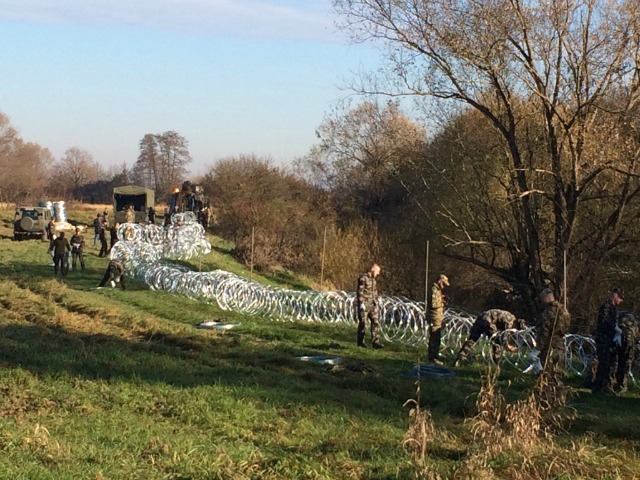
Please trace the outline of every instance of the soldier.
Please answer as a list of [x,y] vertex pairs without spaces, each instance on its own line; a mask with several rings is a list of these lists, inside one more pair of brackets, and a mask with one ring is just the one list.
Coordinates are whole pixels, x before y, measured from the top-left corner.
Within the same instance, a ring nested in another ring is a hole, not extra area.
[[366,321],[367,317],[370,321],[371,325],[371,333],[372,347],[378,349],[383,348],[380,342],[379,335],[379,312],[377,302],[378,293],[377,292],[376,278],[381,272],[380,266],[374,263],[368,272],[362,275],[358,279],[356,297],[358,323],[357,336],[357,345],[361,347],[366,347],[364,342]]
[[564,369],[565,355],[565,349],[564,336],[568,332],[570,325],[570,315],[560,302],[556,301],[554,294],[550,289],[545,289],[540,295],[540,299],[543,310],[536,326],[538,348],[540,349],[539,358],[542,366],[543,372],[548,372],[550,378],[556,386],[561,384]]
[[80,232],[80,228],[75,228],[75,235],[71,237],[71,244],[72,266],[72,270],[75,271],[76,269],[77,260],[79,260],[82,272],[85,268],[84,257],[83,258],[84,239]]
[[99,212],[93,222],[94,232],[94,236],[93,245],[95,246],[97,241],[99,240],[100,232],[102,228],[103,222],[100,214]]
[[111,227],[110,232],[110,243],[109,252],[110,254],[111,250],[117,241],[118,241],[117,234],[120,224],[116,223]]
[[597,361],[597,367],[592,390],[593,393],[613,393],[611,382],[611,358],[613,354],[614,345],[613,341],[616,333],[617,315],[617,308],[622,303],[624,296],[623,291],[617,287],[612,289],[609,296],[599,308],[594,337],[596,343]]
[[103,257],[107,256],[108,249],[108,245],[106,236],[106,232],[108,228],[108,226],[107,222],[103,222],[102,227],[99,234],[99,238],[101,243],[101,249],[98,256]]
[[103,287],[110,280],[111,286],[115,288],[116,283],[120,283],[121,289],[126,291],[124,274],[125,272],[125,267],[122,261],[118,259],[115,259],[110,261],[108,265],[104,276],[99,284],[99,287]]
[[133,205],[129,205],[127,209],[125,214],[126,222],[129,223],[134,223],[135,221],[135,213],[133,207]]
[[613,355],[611,363],[616,383],[614,389],[617,393],[624,393],[627,389],[627,383],[630,370],[634,360],[635,348],[636,344],[639,339],[639,327],[637,319],[632,313],[626,312],[619,312],[617,323],[620,331],[619,336],[614,336],[614,345]]
[[63,264],[64,260],[65,250],[70,251],[71,249],[68,241],[65,237],[65,232],[60,232],[59,236],[52,243],[53,256],[54,266],[54,275],[58,275],[59,266],[61,270],[61,274],[64,268]]
[[430,325],[428,349],[428,361],[442,365],[442,360],[439,356],[440,344],[441,344],[442,324],[444,314],[445,298],[443,291],[444,286],[450,286],[448,277],[441,273],[438,279],[432,286],[429,307],[429,321]]
[[155,211],[153,207],[149,207],[148,212],[148,217],[149,223],[155,225]]
[[[492,337],[496,332],[514,328],[521,329],[527,328],[524,320],[518,319],[511,313],[507,311],[498,309],[491,309],[480,314],[476,319],[471,327],[469,337],[463,345],[456,358],[455,366],[460,366],[460,364],[466,360],[470,351],[473,346],[483,334],[492,339],[492,358],[495,363],[499,364],[502,358],[503,350],[502,337]],[[507,349],[513,351],[517,350],[512,346],[507,344]]]
[[55,236],[55,223],[53,218],[52,218],[47,225],[47,235],[51,243],[54,240]]

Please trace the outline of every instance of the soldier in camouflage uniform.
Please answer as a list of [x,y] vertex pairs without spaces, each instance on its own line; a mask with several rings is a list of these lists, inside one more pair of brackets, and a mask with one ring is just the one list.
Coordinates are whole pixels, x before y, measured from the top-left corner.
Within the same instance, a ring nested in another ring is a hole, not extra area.
[[442,364],[442,360],[438,357],[441,344],[442,326],[445,304],[445,297],[443,293],[444,286],[450,286],[449,280],[446,275],[441,274],[436,282],[432,286],[430,299],[428,307],[430,329],[429,327],[428,361],[438,364]]
[[[474,322],[471,328],[469,337],[463,345],[457,356],[455,365],[459,366],[462,362],[466,360],[473,346],[483,334],[490,338],[499,331],[503,331],[514,328],[521,329],[527,328],[524,320],[518,319],[511,313],[507,311],[498,309],[492,309],[484,312],[479,315]],[[502,358],[503,350],[503,346],[500,338],[494,338],[492,342],[492,357],[495,363],[499,364]],[[507,348],[511,351],[515,351],[514,347],[507,345]]]
[[592,390],[593,393],[610,393],[613,391],[611,381],[611,359],[613,355],[614,346],[613,342],[617,323],[617,308],[622,302],[624,296],[622,290],[618,288],[614,288],[605,302],[600,306],[596,323],[596,328],[594,334],[594,338],[596,343],[597,359],[597,367]]
[[615,345],[611,362],[614,379],[616,384],[614,388],[619,393],[626,391],[628,378],[634,360],[635,346],[639,339],[639,328],[638,321],[632,313],[626,312],[620,312],[617,321],[620,332],[619,340],[614,337]]
[[372,347],[378,349],[382,348],[379,337],[379,311],[377,303],[378,292],[377,291],[376,278],[380,273],[380,268],[378,264],[373,264],[368,272],[358,277],[356,297],[358,325],[357,336],[357,345],[362,347],[366,346],[364,342],[366,321],[368,317],[371,324],[371,333]]
[[125,267],[123,262],[119,259],[115,259],[110,261],[108,265],[104,276],[99,284],[99,287],[104,287],[108,281],[110,282],[112,287],[115,287],[117,283],[120,283],[121,289],[126,291],[125,280]]
[[544,372],[548,373],[550,379],[557,385],[561,384],[564,371],[565,355],[565,347],[564,336],[568,333],[571,320],[569,314],[560,302],[556,301],[553,293],[550,289],[546,289],[541,293],[540,298],[543,309],[536,326],[538,348],[540,349],[539,358]]

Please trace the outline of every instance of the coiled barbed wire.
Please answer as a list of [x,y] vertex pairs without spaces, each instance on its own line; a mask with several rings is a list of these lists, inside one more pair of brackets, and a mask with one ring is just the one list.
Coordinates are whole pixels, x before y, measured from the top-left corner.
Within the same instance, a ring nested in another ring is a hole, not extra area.
[[[122,224],[117,232],[119,240],[111,250],[111,258],[118,258],[124,261],[129,275],[145,282],[150,288],[188,297],[197,301],[215,302],[224,310],[270,318],[278,321],[295,320],[352,324],[356,323],[355,294],[342,291],[317,292],[278,288],[261,284],[223,270],[197,272],[168,260],[188,260],[210,253],[211,247],[204,230],[192,212],[174,214],[169,226]],[[381,296],[378,300],[382,336],[389,342],[396,341],[415,346],[425,345],[429,334],[424,303],[397,296]],[[490,338],[482,337],[474,348],[476,357],[486,362],[491,362],[491,343],[495,341],[515,347],[516,352],[503,354],[503,361],[523,370],[531,363],[530,353],[536,349],[535,330],[530,327],[523,330],[510,329],[496,334]],[[452,357],[456,355],[469,335],[475,316],[461,309],[447,308],[444,314],[442,339],[443,353]],[[565,337],[567,370],[578,375],[585,375],[595,355],[595,341],[590,337],[568,333]]]

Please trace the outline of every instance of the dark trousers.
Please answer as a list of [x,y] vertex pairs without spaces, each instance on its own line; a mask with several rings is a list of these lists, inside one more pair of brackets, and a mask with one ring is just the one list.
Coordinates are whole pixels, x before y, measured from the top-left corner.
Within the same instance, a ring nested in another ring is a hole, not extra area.
[[126,290],[125,282],[125,278],[124,274],[120,275],[119,269],[112,267],[108,267],[100,283],[99,282],[99,287],[105,286],[108,281],[115,281],[119,277],[120,281],[120,285],[122,290]]
[[84,270],[85,266],[83,254],[82,250],[78,251],[72,251],[72,270],[76,270],[77,261],[79,260],[81,268],[81,270]]
[[99,255],[99,257],[103,257],[107,255],[108,247],[108,245],[105,237],[100,239],[101,243],[101,249]]
[[611,379],[612,375],[611,368],[611,361],[613,354],[613,343],[609,340],[600,340],[596,339],[597,355],[597,368],[592,390],[595,392],[609,392],[612,390]]
[[62,265],[64,261],[64,253],[62,254],[54,254],[53,258],[54,264],[54,274],[58,274],[59,269]]

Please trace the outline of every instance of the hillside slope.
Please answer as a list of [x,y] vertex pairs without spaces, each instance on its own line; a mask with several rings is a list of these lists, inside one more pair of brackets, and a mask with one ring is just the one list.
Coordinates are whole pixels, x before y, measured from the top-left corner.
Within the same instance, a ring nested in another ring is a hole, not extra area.
[[[355,327],[278,321],[221,311],[218,307],[151,290],[135,281],[127,290],[95,289],[108,260],[99,257],[88,233],[85,272],[71,272],[64,280],[54,279],[46,244],[38,241],[14,242],[10,240],[11,211],[0,214],[0,456],[0,478],[38,479],[119,478],[151,479],[260,478],[415,478],[416,468],[402,442],[408,424],[408,409],[402,405],[416,394],[415,380],[404,376],[423,352],[401,345],[387,345],[383,352],[355,348]],[[576,456],[570,442],[579,444],[584,475],[570,478],[605,478],[601,458],[607,457],[607,468],[622,475],[640,474],[640,464],[634,451],[640,446],[638,429],[632,428],[640,402],[636,391],[624,398],[593,398],[582,390],[575,402],[580,414],[569,435],[562,437],[559,455]],[[449,479],[462,463],[473,438],[463,420],[471,414],[479,384],[478,368],[461,369],[456,378],[424,380],[421,395],[441,432],[429,451],[429,470]],[[223,268],[241,274],[247,271],[233,260],[224,241],[212,237],[214,252],[192,263],[195,269]],[[506,371],[500,384],[509,398],[518,397],[532,379]],[[298,360],[302,355],[340,356],[355,369],[339,369]],[[497,458],[489,472],[496,478],[510,478],[522,458]],[[213,318],[240,324],[231,330],[217,332],[195,328],[196,323]],[[296,277],[257,278],[271,284],[302,288],[309,283]],[[558,476],[551,457],[544,453],[538,460],[554,477]],[[92,212],[69,212],[70,220],[89,223]]]

